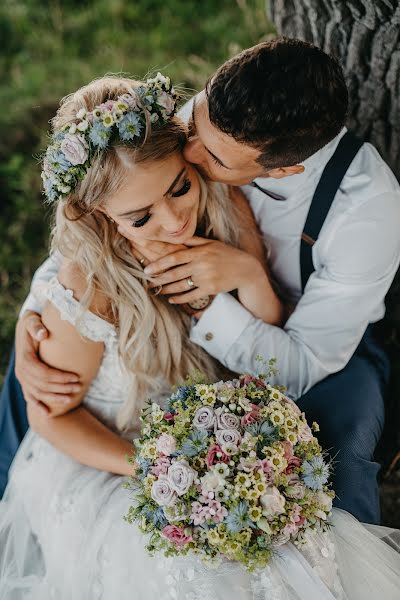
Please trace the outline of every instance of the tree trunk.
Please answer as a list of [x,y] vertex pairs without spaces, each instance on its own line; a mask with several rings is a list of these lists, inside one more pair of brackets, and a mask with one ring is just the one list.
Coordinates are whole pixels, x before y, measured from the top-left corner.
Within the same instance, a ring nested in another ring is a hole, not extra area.
[[315,44],[328,53],[336,56],[344,69],[349,90],[350,102],[348,125],[359,137],[374,144],[400,180],[400,0],[271,0],[267,3],[270,17],[277,29],[279,35],[299,38]]

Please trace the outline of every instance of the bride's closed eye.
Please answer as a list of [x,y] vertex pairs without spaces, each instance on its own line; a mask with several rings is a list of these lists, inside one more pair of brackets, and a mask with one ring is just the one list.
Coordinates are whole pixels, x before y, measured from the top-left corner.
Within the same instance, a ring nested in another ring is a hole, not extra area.
[[[191,188],[191,182],[189,178],[185,178],[181,187],[181,188],[170,194],[171,196],[176,198],[184,195],[188,193]],[[133,221],[132,226],[135,227],[141,227],[145,225],[149,221],[151,217],[151,213],[147,213],[145,216],[135,221]]]

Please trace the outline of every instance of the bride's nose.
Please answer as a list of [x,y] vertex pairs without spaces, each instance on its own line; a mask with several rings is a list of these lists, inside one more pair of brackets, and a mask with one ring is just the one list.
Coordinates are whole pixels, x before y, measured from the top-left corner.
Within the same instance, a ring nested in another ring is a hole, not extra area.
[[185,217],[180,213],[182,212],[175,209],[166,201],[164,203],[159,215],[160,217],[162,226],[165,232],[169,234],[173,234],[179,231],[185,224]]

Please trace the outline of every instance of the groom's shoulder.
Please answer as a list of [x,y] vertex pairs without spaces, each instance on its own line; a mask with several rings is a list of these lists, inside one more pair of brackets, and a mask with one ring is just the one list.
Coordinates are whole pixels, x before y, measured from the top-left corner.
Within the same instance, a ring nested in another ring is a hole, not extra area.
[[373,199],[386,198],[388,205],[391,205],[400,212],[400,185],[394,174],[389,166],[381,156],[375,146],[365,141],[349,168],[344,178],[340,187],[342,192],[348,197],[349,205],[356,209]]

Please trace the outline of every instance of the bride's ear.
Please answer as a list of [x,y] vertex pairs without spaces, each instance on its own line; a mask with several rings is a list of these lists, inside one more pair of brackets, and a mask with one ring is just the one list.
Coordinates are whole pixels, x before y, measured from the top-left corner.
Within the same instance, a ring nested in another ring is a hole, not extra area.
[[268,176],[274,178],[278,179],[298,174],[303,173],[305,169],[303,165],[295,165],[287,167],[279,167],[268,171]]

